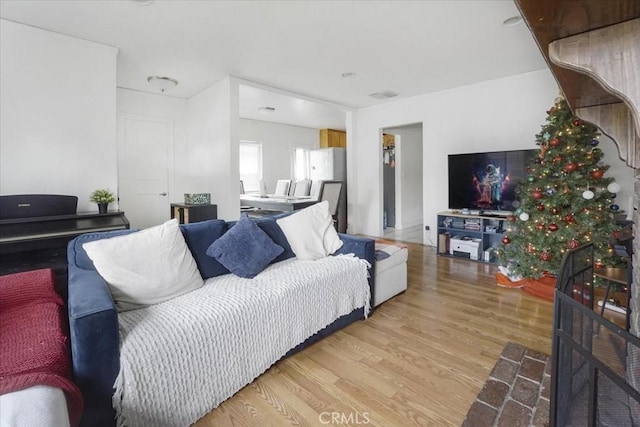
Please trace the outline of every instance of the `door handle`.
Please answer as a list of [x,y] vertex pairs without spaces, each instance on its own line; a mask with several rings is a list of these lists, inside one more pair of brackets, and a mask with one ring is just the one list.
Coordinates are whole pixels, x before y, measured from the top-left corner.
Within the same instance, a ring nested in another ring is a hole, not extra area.
[[160,196],[166,196],[169,194],[166,192],[162,192],[164,193],[159,193]]

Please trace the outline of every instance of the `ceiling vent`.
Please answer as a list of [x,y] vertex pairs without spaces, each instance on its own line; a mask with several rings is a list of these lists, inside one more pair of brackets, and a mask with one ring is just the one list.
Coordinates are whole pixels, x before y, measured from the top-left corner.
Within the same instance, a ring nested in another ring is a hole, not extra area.
[[370,96],[377,99],[385,99],[392,98],[398,96],[398,93],[389,90],[385,90],[385,91],[376,92],[369,95]]

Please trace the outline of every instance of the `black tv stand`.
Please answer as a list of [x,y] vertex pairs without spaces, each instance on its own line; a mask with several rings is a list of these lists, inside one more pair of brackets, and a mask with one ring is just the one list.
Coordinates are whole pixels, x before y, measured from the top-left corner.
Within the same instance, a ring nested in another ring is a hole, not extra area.
[[[464,214],[458,211],[450,211],[437,214],[438,238],[437,251],[438,255],[449,257],[458,257],[493,264],[498,262],[495,255],[495,250],[504,246],[501,240],[507,227],[507,216],[499,215],[492,216],[484,214],[482,215]],[[472,241],[477,242],[479,254],[475,247],[466,249],[474,250],[474,257],[468,256],[456,249],[455,241],[459,247],[461,241]]]

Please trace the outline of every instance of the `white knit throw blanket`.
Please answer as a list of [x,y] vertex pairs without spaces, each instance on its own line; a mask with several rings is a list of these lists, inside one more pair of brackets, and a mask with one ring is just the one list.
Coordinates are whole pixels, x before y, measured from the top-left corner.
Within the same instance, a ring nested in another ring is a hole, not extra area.
[[341,316],[361,307],[368,313],[370,294],[367,278],[367,262],[352,256],[335,256],[313,261],[300,261],[294,258],[270,266],[253,279],[245,279],[229,274],[207,280],[203,287],[163,303],[119,314],[121,351],[121,367],[115,386],[114,403],[119,425],[136,426],[189,426],[255,379],[291,349]]

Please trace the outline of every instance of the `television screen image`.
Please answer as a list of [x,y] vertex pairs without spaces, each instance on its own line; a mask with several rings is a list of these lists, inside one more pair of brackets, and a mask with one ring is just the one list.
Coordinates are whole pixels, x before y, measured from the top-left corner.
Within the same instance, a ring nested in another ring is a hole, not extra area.
[[537,149],[520,150],[448,155],[449,193],[449,209],[467,209],[512,212],[519,206],[515,190],[519,183],[526,178],[528,164],[538,153]]

